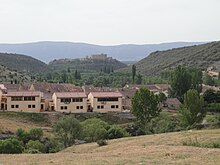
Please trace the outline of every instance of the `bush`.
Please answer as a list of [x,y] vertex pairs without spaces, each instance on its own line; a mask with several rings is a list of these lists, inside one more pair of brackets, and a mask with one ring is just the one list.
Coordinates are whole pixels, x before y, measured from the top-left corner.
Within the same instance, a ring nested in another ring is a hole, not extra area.
[[107,131],[108,135],[108,138],[111,139],[121,138],[127,136],[128,136],[128,134],[125,130],[118,126],[115,125],[111,126],[111,128]]
[[23,143],[16,139],[7,139],[5,140],[1,140],[0,143],[0,153],[5,154],[15,154],[22,153],[23,149],[24,149],[22,144]]
[[17,130],[15,134],[17,136],[15,136],[18,140],[23,142],[25,145],[29,140],[29,133],[28,133],[24,130],[20,128],[18,129]]
[[29,153],[44,153],[45,152],[45,148],[44,144],[43,144],[38,140],[35,141],[31,140],[26,144],[26,152]]
[[100,119],[94,118],[90,119],[85,120],[87,121],[82,122],[83,131],[82,138],[88,142],[93,142],[103,139],[101,140],[106,139],[108,138],[108,130],[110,127],[110,125],[109,124],[105,122]]
[[43,136],[43,130],[40,128],[34,128],[29,131],[29,136],[31,140],[41,140]]
[[210,112],[215,112],[219,113],[220,111],[220,103],[211,103],[207,105],[207,111]]
[[46,153],[55,153],[60,151],[65,148],[62,142],[58,141],[60,140],[56,138],[52,138],[48,139],[45,143]]
[[97,143],[100,147],[101,146],[107,145],[107,141],[105,140],[98,140]]
[[149,125],[149,133],[161,133],[172,132],[177,131],[181,129],[179,126],[179,124],[177,118],[173,116],[171,116],[166,113],[162,112],[159,116],[151,121]]

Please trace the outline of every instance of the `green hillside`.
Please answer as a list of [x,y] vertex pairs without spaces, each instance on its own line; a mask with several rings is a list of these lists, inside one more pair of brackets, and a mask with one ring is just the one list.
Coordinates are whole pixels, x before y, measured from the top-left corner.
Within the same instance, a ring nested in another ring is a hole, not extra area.
[[55,71],[59,71],[71,69],[75,70],[76,69],[82,71],[101,71],[106,72],[122,68],[125,68],[127,65],[115,59],[110,58],[110,59],[103,60],[84,58],[86,59],[63,59],[55,60],[49,63],[48,67],[52,70]]
[[29,56],[24,55],[16,54],[0,53],[0,65],[6,66],[8,69],[20,72],[26,72],[30,74],[33,74],[47,71],[48,69],[47,65],[39,60],[36,59]]
[[[178,66],[178,65],[182,65],[188,67],[197,67],[202,69],[206,69],[209,66],[216,65],[220,65],[220,41],[216,42],[214,42],[206,44],[195,46],[193,46],[178,48],[165,51],[159,51],[152,53],[147,57],[135,64],[138,72],[139,72],[144,75],[150,76],[159,75],[162,70],[171,69],[172,69]],[[126,69],[122,69],[122,71],[129,72],[131,72],[131,67],[127,67]]]

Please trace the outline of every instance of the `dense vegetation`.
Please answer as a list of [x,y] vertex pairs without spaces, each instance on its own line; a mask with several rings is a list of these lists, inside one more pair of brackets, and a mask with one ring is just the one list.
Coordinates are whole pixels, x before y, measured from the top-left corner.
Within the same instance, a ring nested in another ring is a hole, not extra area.
[[[158,75],[164,70],[176,68],[177,66],[182,65],[186,67],[193,67],[200,68],[204,70],[206,70],[208,66],[212,66],[216,62],[220,61],[220,42],[213,42],[206,44],[202,45],[177,48],[165,51],[159,51],[152,53],[147,57],[135,64],[137,69],[141,74],[149,76],[156,75]],[[121,69],[123,70],[121,71],[130,72],[131,68],[131,66],[125,69]]]

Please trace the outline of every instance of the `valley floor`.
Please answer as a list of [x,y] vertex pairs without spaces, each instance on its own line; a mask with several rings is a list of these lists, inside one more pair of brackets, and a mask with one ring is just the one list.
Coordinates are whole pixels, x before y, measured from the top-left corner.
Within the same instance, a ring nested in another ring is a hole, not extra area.
[[220,129],[214,129],[212,130],[205,130],[195,131],[197,130],[179,132],[162,134],[151,135],[125,138],[108,141],[108,145],[100,147],[95,143],[86,144],[70,147],[65,150],[58,153],[52,154],[22,154],[8,155],[4,154],[0,155],[0,164],[7,165],[58,165],[62,164],[67,165],[83,164],[87,165],[99,165],[108,164],[129,165],[137,164],[141,165],[146,164],[185,164],[202,164],[209,165],[220,164],[220,149],[208,148],[201,148],[189,146],[183,146],[183,142],[190,138],[193,139],[197,138],[199,143],[207,143],[220,141]]

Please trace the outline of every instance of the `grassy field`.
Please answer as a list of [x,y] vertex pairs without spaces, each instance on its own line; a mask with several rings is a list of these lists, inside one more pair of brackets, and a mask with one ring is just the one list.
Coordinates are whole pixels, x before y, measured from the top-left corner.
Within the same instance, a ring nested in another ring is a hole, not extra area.
[[101,165],[105,164],[122,165],[131,165],[135,164],[139,165],[148,164],[178,164],[182,165],[195,164],[202,164],[207,165],[216,164],[220,164],[220,149],[210,148],[201,148],[189,146],[183,146],[183,141],[184,141],[190,138],[194,139],[196,137],[199,143],[203,144],[213,142],[220,141],[220,129],[214,129],[212,130],[188,131],[171,133],[151,135],[136,137],[132,137],[108,141],[108,145],[100,147],[95,143],[86,144],[74,146],[67,149],[58,153],[52,154],[37,154],[33,155],[29,154],[7,155],[0,155],[0,164],[9,165],[53,165],[51,164],[58,165],[62,164],[67,165],[73,165],[78,164],[87,165]]

